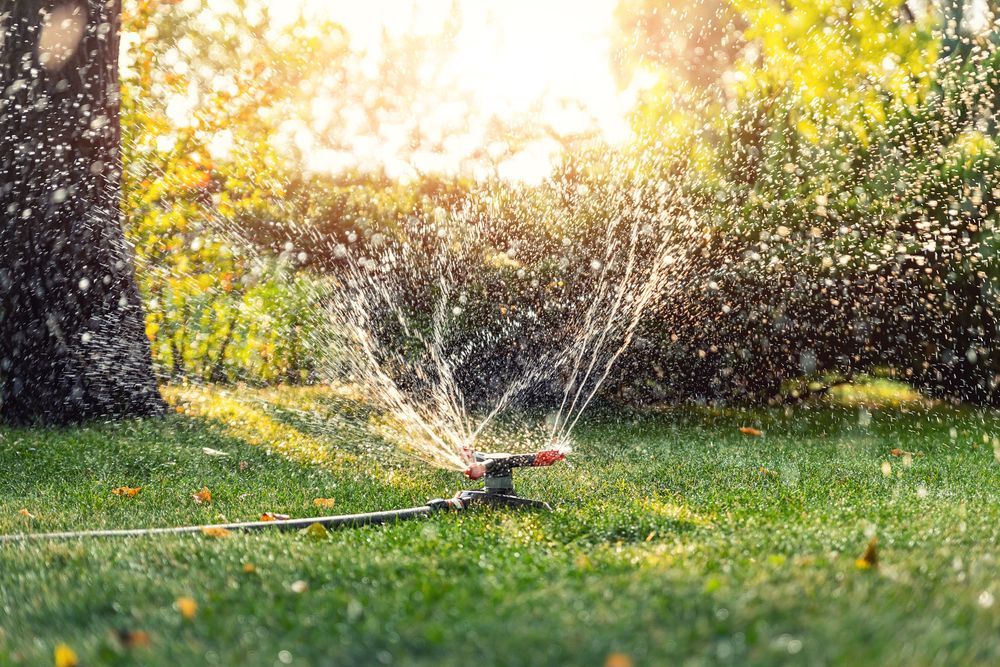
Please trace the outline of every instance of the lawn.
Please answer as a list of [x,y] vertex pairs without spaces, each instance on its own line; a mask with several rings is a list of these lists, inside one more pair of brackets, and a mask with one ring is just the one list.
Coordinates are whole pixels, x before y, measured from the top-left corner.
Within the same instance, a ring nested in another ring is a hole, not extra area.
[[[652,411],[623,418],[596,415],[580,428],[569,464],[524,472],[518,477],[521,493],[550,501],[553,512],[509,513],[479,509],[386,526],[334,531],[325,536],[271,533],[0,544],[0,665],[51,665],[56,645],[70,646],[82,665],[311,664],[525,665],[816,664],[929,665],[1000,664],[1000,417],[995,413],[920,404],[875,408],[828,404],[754,411],[695,408]],[[364,432],[369,409],[351,393],[314,389],[225,392],[171,389],[178,413],[164,419],[55,430],[0,430],[0,533],[81,528],[156,526],[256,519],[265,511],[306,517],[319,512],[347,513],[416,505],[464,487],[463,477],[410,462]],[[876,567],[856,562],[874,535],[878,541]],[[120,486],[142,487],[135,497],[111,493]],[[205,486],[212,492],[209,504],[191,497]],[[314,507],[315,498],[334,498],[334,509]]]

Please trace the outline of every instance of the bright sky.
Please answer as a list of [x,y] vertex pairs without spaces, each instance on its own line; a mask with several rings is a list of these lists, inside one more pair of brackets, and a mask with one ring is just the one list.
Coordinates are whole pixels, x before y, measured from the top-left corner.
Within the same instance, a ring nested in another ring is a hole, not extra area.
[[[498,3],[481,0],[274,0],[267,5],[275,22],[288,21],[301,12],[341,24],[347,31],[352,49],[370,52],[377,59],[383,30],[390,35],[439,33],[456,7],[462,21],[452,52],[442,65],[442,78],[451,81],[474,100],[478,121],[462,124],[469,136],[450,141],[451,149],[431,155],[410,155],[401,161],[392,156],[392,147],[360,141],[348,151],[317,151],[312,168],[336,169],[353,164],[367,167],[379,162],[403,178],[416,160],[420,170],[455,172],[465,168],[459,166],[492,116],[513,123],[531,113],[531,121],[564,135],[595,128],[611,143],[623,142],[629,134],[625,116],[631,105],[630,95],[618,91],[611,71],[610,32],[616,0],[504,0]],[[500,176],[535,182],[548,173],[560,146],[550,138],[530,144],[500,164]],[[449,126],[447,107],[432,110],[443,126]]]

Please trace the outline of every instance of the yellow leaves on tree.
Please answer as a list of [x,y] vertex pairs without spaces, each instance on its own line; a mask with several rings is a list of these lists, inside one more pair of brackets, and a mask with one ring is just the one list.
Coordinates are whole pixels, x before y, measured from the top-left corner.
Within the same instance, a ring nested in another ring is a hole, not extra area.
[[123,486],[112,489],[112,493],[116,496],[125,497],[135,497],[140,491],[142,487],[135,487]]
[[54,663],[55,667],[76,667],[80,664],[78,658],[75,652],[67,645],[61,643],[55,647],[54,654]]
[[212,494],[207,486],[203,486],[201,490],[193,494],[192,493],[192,497],[197,503],[202,504],[210,504],[212,501]]

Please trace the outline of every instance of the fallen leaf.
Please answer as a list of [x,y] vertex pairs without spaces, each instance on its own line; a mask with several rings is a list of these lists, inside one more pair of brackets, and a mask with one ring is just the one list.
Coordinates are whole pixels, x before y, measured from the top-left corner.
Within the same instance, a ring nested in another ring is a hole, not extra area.
[[606,658],[604,665],[604,667],[633,667],[634,663],[629,655],[622,653],[610,653]]
[[206,485],[201,490],[193,494],[192,493],[192,497],[197,503],[202,504],[207,504],[212,502],[212,494]]
[[299,534],[316,539],[321,539],[326,538],[329,534],[329,532],[325,526],[319,523],[312,523],[307,527],[299,531]]
[[739,432],[745,435],[755,437],[762,437],[764,433],[760,430],[752,427],[740,427]]
[[859,569],[868,569],[877,568],[879,563],[877,548],[877,536],[873,536],[862,555],[855,561],[855,566]]
[[313,500],[313,505],[318,507],[331,508],[334,506],[335,502],[334,498],[324,498],[318,497]]
[[246,471],[250,466],[249,462],[245,461],[240,461],[238,465],[239,470],[242,472]]
[[197,615],[198,606],[195,600],[189,597],[181,597],[176,599],[176,606],[181,615],[188,620],[192,619]]
[[25,518],[30,519],[34,519],[35,517],[34,515],[29,512],[26,508],[23,508],[18,511],[19,515]]
[[897,457],[902,457],[906,456],[915,457],[922,457],[924,453],[920,452],[910,452],[899,448],[895,448],[890,451],[890,455]]
[[245,563],[243,566],[243,571],[248,574],[255,573],[256,569],[255,565],[251,563]]
[[207,447],[203,447],[202,451],[205,455],[217,457],[224,457],[230,455],[226,452]]
[[56,646],[54,652],[54,663],[55,667],[76,667],[80,664],[78,658],[75,652],[67,645],[61,643]]
[[765,467],[759,467],[759,474],[764,477],[773,478],[779,478],[779,473],[775,471],[769,469]]
[[266,513],[262,514],[259,520],[263,522],[271,521],[286,520],[290,519],[290,516],[286,514],[273,513],[269,512],[264,512]]
[[142,630],[135,630],[119,629],[116,634],[119,640],[122,645],[127,648],[140,648],[149,646],[151,643],[151,638],[147,632]]
[[216,538],[228,538],[232,532],[225,528],[217,526],[204,526],[201,530],[204,535]]
[[131,497],[135,497],[140,491],[142,487],[133,487],[123,486],[116,488],[112,489],[112,493],[117,496]]

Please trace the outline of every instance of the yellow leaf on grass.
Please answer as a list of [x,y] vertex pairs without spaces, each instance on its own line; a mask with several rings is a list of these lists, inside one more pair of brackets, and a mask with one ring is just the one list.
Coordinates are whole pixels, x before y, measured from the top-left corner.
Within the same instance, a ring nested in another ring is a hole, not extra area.
[[225,538],[230,536],[231,532],[225,528],[217,526],[206,526],[202,528],[202,533],[207,536],[217,538]]
[[193,494],[192,493],[192,497],[197,503],[202,504],[207,504],[212,502],[212,494],[206,485],[201,490]]
[[34,515],[29,512],[26,508],[23,508],[18,511],[19,515],[25,518],[30,519],[34,519],[35,517]]
[[604,667],[633,667],[633,661],[629,655],[622,653],[611,653],[606,658],[604,665]]
[[112,489],[112,493],[117,496],[131,497],[135,497],[140,491],[142,487],[133,487],[123,486],[116,488]]
[[314,506],[327,508],[331,508],[334,506],[335,502],[334,498],[322,498],[318,497],[313,500]]
[[55,667],[76,667],[80,664],[78,658],[75,652],[66,644],[60,644],[55,647],[54,654],[54,663]]
[[266,512],[261,515],[259,520],[263,522],[272,521],[286,520],[290,519],[290,516],[286,514],[274,513],[270,512]]
[[182,617],[189,620],[194,618],[197,614],[198,606],[195,600],[189,597],[181,597],[176,599],[176,606]]
[[326,538],[329,534],[329,532],[325,526],[319,523],[312,523],[307,527],[299,531],[299,533],[305,536],[318,539]]
[[250,574],[255,572],[257,567],[252,563],[245,563],[243,566],[244,573]]
[[756,437],[762,437],[764,433],[760,430],[752,427],[740,427],[739,432],[745,435]]
[[855,566],[859,569],[868,569],[877,568],[879,563],[877,549],[877,536],[873,536],[862,555],[855,561]]

